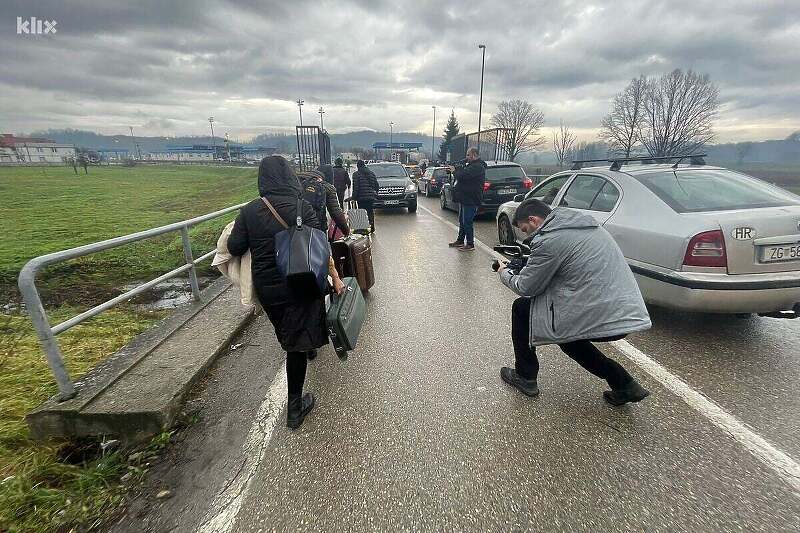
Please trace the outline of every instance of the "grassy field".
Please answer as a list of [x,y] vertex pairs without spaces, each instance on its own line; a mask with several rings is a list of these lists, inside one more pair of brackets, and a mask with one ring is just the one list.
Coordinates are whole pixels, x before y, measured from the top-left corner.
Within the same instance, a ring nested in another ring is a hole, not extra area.
[[[18,301],[16,278],[21,267],[32,257],[189,218],[256,197],[255,169],[174,166],[90,167],[88,175],[75,176],[70,168],[0,168],[0,214],[5,230],[0,237],[0,306]],[[119,481],[121,473],[142,471],[124,455],[112,454],[103,457],[76,451],[75,443],[34,443],[29,437],[23,416],[57,390],[28,320],[22,313],[0,313],[0,531],[60,531],[99,520],[118,502],[123,489]],[[179,236],[167,236],[76,260],[44,272],[38,279],[52,324],[120,292],[121,284],[151,278],[182,263],[182,251]],[[162,317],[159,313],[140,312],[131,306],[120,306],[58,337],[71,375],[76,378]],[[223,225],[234,217],[229,217],[202,225],[191,231],[195,254],[211,250]]]

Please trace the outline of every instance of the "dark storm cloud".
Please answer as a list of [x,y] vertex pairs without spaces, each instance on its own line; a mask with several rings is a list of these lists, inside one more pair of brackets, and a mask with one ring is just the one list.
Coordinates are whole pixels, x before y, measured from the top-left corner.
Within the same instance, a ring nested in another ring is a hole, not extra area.
[[[543,109],[550,125],[562,119],[580,128],[595,129],[613,96],[633,77],[689,68],[708,74],[719,84],[724,108],[719,128],[756,130],[773,122],[800,125],[797,95],[800,91],[800,2],[776,1],[575,1],[466,3],[447,1],[414,2],[330,1],[265,2],[261,1],[124,2],[81,1],[5,2],[0,17],[0,49],[4,50],[0,71],[0,120],[9,130],[26,131],[40,127],[82,127],[109,131],[133,123],[145,134],[184,127],[175,133],[205,132],[205,117],[213,113],[230,132],[253,133],[261,127],[291,127],[295,122],[297,97],[306,99],[305,116],[312,115],[320,104],[327,106],[326,124],[334,129],[364,126],[383,130],[391,119],[406,129],[430,129],[430,105],[455,109],[464,127],[475,127],[480,65],[479,42],[487,43],[484,107],[487,120],[499,100],[525,97]],[[57,36],[16,36],[16,16],[58,20]]]

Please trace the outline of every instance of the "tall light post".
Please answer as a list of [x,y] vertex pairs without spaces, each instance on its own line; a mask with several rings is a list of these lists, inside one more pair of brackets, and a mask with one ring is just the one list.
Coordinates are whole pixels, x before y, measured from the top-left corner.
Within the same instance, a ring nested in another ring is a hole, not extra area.
[[431,152],[431,161],[435,160],[434,159],[434,151],[435,133],[436,111],[436,106],[432,106],[433,112],[433,124],[432,131]]
[[320,107],[318,112],[320,116],[320,130],[323,131],[324,131],[324,127],[323,116],[325,113],[323,107]]
[[300,99],[298,99],[296,103],[297,103],[299,111],[300,119],[300,124],[301,128],[303,126],[302,115],[302,107],[304,104],[304,100]]
[[390,153],[390,160],[392,160],[393,152],[393,127],[394,123],[390,121],[389,126],[390,124],[390,145],[389,149]]
[[480,88],[479,107],[478,128],[478,132],[477,147],[480,155],[480,147],[481,127],[482,105],[482,98],[484,78],[485,52],[486,48],[485,44],[479,44],[478,48],[482,50],[481,83]]
[[211,128],[212,142],[212,143],[214,147],[214,157],[216,157],[216,146],[214,133],[213,128],[213,123],[215,120],[213,116],[207,118]]

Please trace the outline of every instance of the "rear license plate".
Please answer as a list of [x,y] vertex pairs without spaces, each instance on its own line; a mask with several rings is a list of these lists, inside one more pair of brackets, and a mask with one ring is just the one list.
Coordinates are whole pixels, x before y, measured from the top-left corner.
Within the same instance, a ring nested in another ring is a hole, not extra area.
[[800,244],[794,244],[790,245],[786,245],[766,246],[762,247],[761,262],[764,263],[800,260]]
[[498,194],[505,195],[516,194],[517,192],[516,188],[503,188],[505,189],[500,189],[498,190]]
[[400,201],[398,200],[385,200],[384,203],[386,205],[398,205]]

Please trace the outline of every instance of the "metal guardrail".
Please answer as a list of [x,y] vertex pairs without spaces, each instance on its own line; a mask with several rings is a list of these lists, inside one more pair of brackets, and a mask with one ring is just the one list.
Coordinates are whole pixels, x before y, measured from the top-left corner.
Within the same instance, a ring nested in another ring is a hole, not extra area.
[[[18,284],[28,312],[59,388],[59,400],[64,401],[74,397],[77,393],[63,362],[63,356],[55,336],[120,303],[128,300],[148,290],[159,283],[187,272],[194,300],[199,302],[201,298],[196,272],[196,265],[210,258],[215,254],[215,249],[196,259],[193,259],[188,229],[208,220],[217,218],[243,207],[247,203],[242,203],[217,211],[179,222],[37,257],[26,263],[19,275]],[[181,232],[185,264],[114,298],[92,308],[51,328],[35,282],[36,274],[46,266],[173,232]]]

